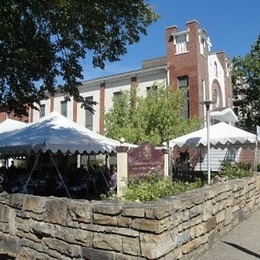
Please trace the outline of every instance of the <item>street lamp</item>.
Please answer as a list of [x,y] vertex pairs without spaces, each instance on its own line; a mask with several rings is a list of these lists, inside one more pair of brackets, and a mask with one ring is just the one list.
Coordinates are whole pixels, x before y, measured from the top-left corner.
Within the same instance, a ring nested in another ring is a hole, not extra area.
[[216,103],[213,101],[208,100],[200,102],[200,104],[205,105],[206,109],[206,118],[207,136],[207,162],[208,180],[208,184],[212,183],[211,182],[211,177],[210,160],[210,110],[209,112],[210,105]]

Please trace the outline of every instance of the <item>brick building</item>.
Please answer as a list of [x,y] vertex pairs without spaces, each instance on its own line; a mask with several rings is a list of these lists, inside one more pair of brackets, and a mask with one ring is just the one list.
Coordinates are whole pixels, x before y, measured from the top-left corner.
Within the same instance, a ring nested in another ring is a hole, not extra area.
[[[39,111],[30,109],[28,118],[24,118],[23,121],[35,122],[41,117],[55,110],[74,121],[96,132],[105,134],[104,114],[113,104],[112,100],[114,96],[120,95],[121,91],[125,90],[129,90],[134,87],[138,87],[138,95],[145,96],[150,87],[154,84],[169,84],[175,89],[185,88],[189,89],[184,107],[184,116],[189,117],[196,116],[205,117],[205,108],[199,103],[204,100],[214,100],[215,102],[211,109],[228,107],[232,107],[232,90],[230,73],[231,63],[225,52],[211,52],[211,43],[207,33],[196,20],[186,22],[186,28],[183,30],[178,30],[177,26],[173,26],[166,28],[166,56],[143,61],[141,69],[99,78],[93,80],[83,81],[83,85],[80,88],[81,95],[90,100],[96,101],[98,103],[94,108],[96,113],[92,114],[80,107],[82,106],[74,101],[64,101],[63,96],[58,94],[42,102]],[[5,112],[0,112],[0,122],[6,118]],[[12,113],[9,117],[13,118]]]
[[[232,107],[231,62],[227,55],[223,51],[217,52],[211,52],[212,45],[206,30],[202,28],[197,20],[187,21],[185,29],[179,30],[177,26],[171,26],[166,29],[166,56],[143,61],[141,69],[81,82],[84,84],[79,89],[82,96],[86,98],[97,102],[94,115],[81,107],[81,105],[74,101],[64,101],[64,97],[58,94],[42,102],[38,110],[30,110],[28,116],[20,119],[14,117],[14,113],[7,114],[4,110],[0,110],[0,122],[4,121],[7,117],[26,122],[36,122],[41,117],[55,110],[77,123],[101,134],[105,134],[105,126],[104,115],[113,105],[113,97],[120,95],[121,91],[128,90],[134,87],[138,87],[138,94],[144,97],[152,85],[159,84],[171,85],[175,89],[185,88],[189,89],[184,107],[184,116],[188,117],[197,116],[202,118],[206,116],[205,107],[199,103],[205,100],[212,100],[216,103],[209,108],[216,111],[226,110]],[[254,151],[243,151],[240,156],[242,161],[253,163]]]

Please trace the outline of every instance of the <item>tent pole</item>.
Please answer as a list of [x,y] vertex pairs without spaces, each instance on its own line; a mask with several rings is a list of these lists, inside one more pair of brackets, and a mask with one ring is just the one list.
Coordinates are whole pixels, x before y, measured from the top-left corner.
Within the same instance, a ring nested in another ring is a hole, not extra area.
[[210,124],[209,111],[207,107],[207,154],[208,152],[207,160],[208,180],[208,184],[212,183],[211,182],[211,176],[210,161]]
[[106,178],[102,169],[101,170],[101,166],[99,169],[102,175],[108,189],[109,191],[110,187],[110,186]]
[[50,152],[50,150],[48,150],[50,157],[57,172],[61,181],[62,181],[62,183],[70,199],[71,198],[72,198],[63,179],[59,170],[57,167],[57,166]]
[[42,151],[40,150],[35,161],[32,169],[26,182],[23,188],[23,191],[25,191],[26,187],[27,187],[30,180],[33,172],[38,162],[40,155]]
[[207,134],[207,159],[208,180],[208,184],[212,183],[211,182],[211,177],[210,160],[210,110],[209,112],[210,105],[215,103],[215,102],[210,100],[206,100],[199,103],[206,106],[206,118]]

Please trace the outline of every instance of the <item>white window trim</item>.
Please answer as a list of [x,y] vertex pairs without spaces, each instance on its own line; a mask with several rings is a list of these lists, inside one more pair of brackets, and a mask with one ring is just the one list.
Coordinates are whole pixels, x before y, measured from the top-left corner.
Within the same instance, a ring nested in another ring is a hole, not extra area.
[[[183,54],[184,53],[188,53],[187,44],[189,41],[189,30],[184,30],[186,31],[176,32],[172,34],[173,38],[173,43],[175,47],[176,45],[176,50],[175,55]],[[181,37],[182,36],[186,36],[185,47],[185,51],[177,51],[177,46],[178,44],[176,40],[177,37]]]

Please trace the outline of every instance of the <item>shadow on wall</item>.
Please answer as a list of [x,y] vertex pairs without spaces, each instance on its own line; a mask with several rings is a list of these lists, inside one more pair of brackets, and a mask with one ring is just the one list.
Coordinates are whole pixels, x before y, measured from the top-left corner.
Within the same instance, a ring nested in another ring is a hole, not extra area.
[[14,260],[15,258],[10,256],[6,254],[0,254],[0,259],[3,260]]

